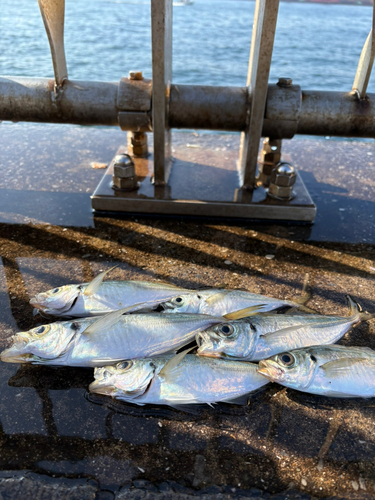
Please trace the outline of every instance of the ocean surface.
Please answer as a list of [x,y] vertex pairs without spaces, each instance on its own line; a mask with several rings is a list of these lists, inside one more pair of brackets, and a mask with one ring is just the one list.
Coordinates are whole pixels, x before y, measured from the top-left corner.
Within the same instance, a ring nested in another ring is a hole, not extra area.
[[[290,77],[304,89],[351,90],[352,85],[362,47],[371,28],[372,7],[357,6],[290,3],[281,3],[271,70],[270,81],[275,83],[278,77]],[[146,77],[151,77],[150,2],[117,0],[66,0],[65,39],[69,78],[86,80],[118,80],[132,69],[141,69]],[[243,0],[197,0],[192,6],[175,6],[173,13],[173,82],[178,83],[242,86],[246,84],[247,70],[255,2]],[[53,72],[47,39],[36,0],[0,0],[0,75],[52,77]],[[372,76],[368,90],[375,93],[375,80]]]

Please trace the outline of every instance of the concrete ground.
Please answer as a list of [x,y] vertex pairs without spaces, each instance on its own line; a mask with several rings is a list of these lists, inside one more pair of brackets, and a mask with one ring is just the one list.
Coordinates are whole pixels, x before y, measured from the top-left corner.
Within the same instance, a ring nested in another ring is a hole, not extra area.
[[[314,225],[241,221],[170,218],[145,216],[97,217],[90,210],[90,198],[104,171],[92,168],[92,163],[109,163],[119,146],[127,141],[123,133],[118,130],[4,123],[1,127],[2,143],[0,150],[0,231],[1,261],[0,272],[0,349],[9,345],[11,334],[36,326],[42,319],[33,316],[29,300],[34,293],[64,284],[91,280],[97,273],[118,263],[108,279],[142,279],[159,280],[193,288],[223,284],[281,298],[298,296],[306,273],[311,277],[312,297],[308,305],[321,313],[346,315],[345,294],[350,293],[367,311],[375,312],[374,295],[375,261],[374,142],[346,141],[310,138],[285,141],[284,151],[297,167],[319,211]],[[373,400],[344,400],[310,396],[272,384],[249,399],[248,407],[222,405],[193,415],[162,407],[133,407],[86,393],[93,376],[93,370],[0,364],[0,495],[5,499],[26,496],[78,499],[94,498],[187,499],[200,494],[203,498],[372,498],[375,493],[375,409]],[[191,154],[189,175],[193,175],[197,157],[222,159],[222,169],[239,148],[237,135],[175,134],[174,144],[187,155]],[[341,340],[346,345],[375,346],[374,321],[357,326]]]

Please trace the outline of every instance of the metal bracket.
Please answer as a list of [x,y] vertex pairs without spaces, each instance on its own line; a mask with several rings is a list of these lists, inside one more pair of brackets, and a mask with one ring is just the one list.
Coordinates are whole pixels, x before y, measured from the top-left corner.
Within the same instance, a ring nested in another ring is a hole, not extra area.
[[41,12],[50,47],[55,77],[56,87],[56,91],[62,86],[64,81],[68,78],[67,68],[64,47],[64,26],[65,0],[38,0],[39,7]]
[[373,8],[372,27],[364,45],[359,61],[353,85],[352,90],[358,97],[360,99],[364,99],[366,95],[367,88],[371,74],[374,60],[375,56],[375,2]]
[[152,42],[152,72],[153,78],[152,101],[152,121],[154,140],[154,181],[156,185],[164,185],[168,182],[171,166],[171,134],[168,123],[170,88],[172,77],[172,0],[151,0],[151,20]]
[[259,144],[261,137],[266,103],[267,91],[276,25],[279,5],[279,0],[256,0],[252,38],[247,82],[249,93],[250,102],[249,117],[249,122],[244,133],[242,133],[239,164],[241,180],[245,188],[253,189],[255,185],[255,181]]
[[[175,150],[173,167],[168,185],[158,186],[151,183],[154,167],[154,157],[151,153],[148,158],[134,158],[135,170],[140,187],[135,191],[116,191],[112,190],[113,160],[91,198],[93,209],[98,212],[131,213],[217,217],[229,217],[253,219],[287,220],[312,222],[316,214],[316,208],[299,174],[293,187],[295,198],[289,201],[281,201],[270,198],[264,188],[260,187],[253,191],[241,188],[236,165],[236,151],[226,152],[227,159],[223,159],[223,154],[205,147],[201,152],[187,148],[185,144],[179,146],[175,139],[174,146]],[[117,154],[125,153],[127,148],[121,147]]]

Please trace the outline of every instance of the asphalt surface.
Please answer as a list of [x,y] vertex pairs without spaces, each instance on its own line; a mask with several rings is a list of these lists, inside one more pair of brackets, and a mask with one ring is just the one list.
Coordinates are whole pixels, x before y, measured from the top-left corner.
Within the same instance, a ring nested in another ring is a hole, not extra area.
[[[291,298],[299,295],[307,272],[313,293],[308,305],[323,314],[348,314],[344,295],[349,292],[367,311],[374,312],[375,243],[373,159],[374,142],[303,139],[285,141],[284,152],[297,167],[319,211],[314,225],[147,216],[97,217],[90,210],[90,197],[104,171],[92,168],[92,163],[109,163],[119,146],[127,141],[123,133],[107,129],[17,124],[3,124],[0,154],[0,260],[0,349],[7,347],[13,334],[46,321],[34,315],[28,299],[36,293],[63,284],[90,281],[98,272],[118,264],[108,279],[144,279],[164,281],[193,288],[226,284],[229,288],[242,288],[279,298]],[[375,406],[373,400],[344,400],[310,396],[272,384],[250,398],[247,406],[220,405],[191,414],[162,407],[138,407],[118,403],[86,392],[94,374],[90,369],[56,368],[2,363],[0,373],[1,394],[0,409],[0,493],[3,498],[93,498],[186,499],[198,495],[204,498],[372,498],[375,492]],[[215,168],[224,170],[238,149],[238,136],[175,134],[175,154],[193,155],[191,163],[215,158]],[[341,344],[375,347],[374,322],[361,324],[343,337]]]

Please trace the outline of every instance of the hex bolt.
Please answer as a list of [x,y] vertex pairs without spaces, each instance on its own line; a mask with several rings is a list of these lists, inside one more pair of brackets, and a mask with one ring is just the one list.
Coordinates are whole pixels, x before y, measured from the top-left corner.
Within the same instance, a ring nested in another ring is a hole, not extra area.
[[127,154],[118,154],[114,159],[114,174],[112,178],[113,182],[113,188],[121,190],[132,190],[137,189],[139,185],[135,171],[135,166],[134,162],[131,157]]
[[276,199],[285,201],[292,200],[295,196],[293,191],[293,187],[296,181],[297,176],[294,167],[290,163],[284,162],[280,162],[272,172],[270,178],[270,185],[268,191],[269,196]]
[[291,78],[279,78],[277,84],[277,86],[285,88],[291,87],[293,82]]
[[142,71],[136,71],[132,70],[134,71],[129,71],[129,79],[132,80],[143,80],[143,76]]
[[266,138],[263,142],[263,146],[260,157],[259,166],[259,173],[257,179],[257,184],[266,187],[268,187],[270,183],[270,177],[273,170],[280,161],[281,159],[281,147],[282,141],[278,139],[274,139]]

